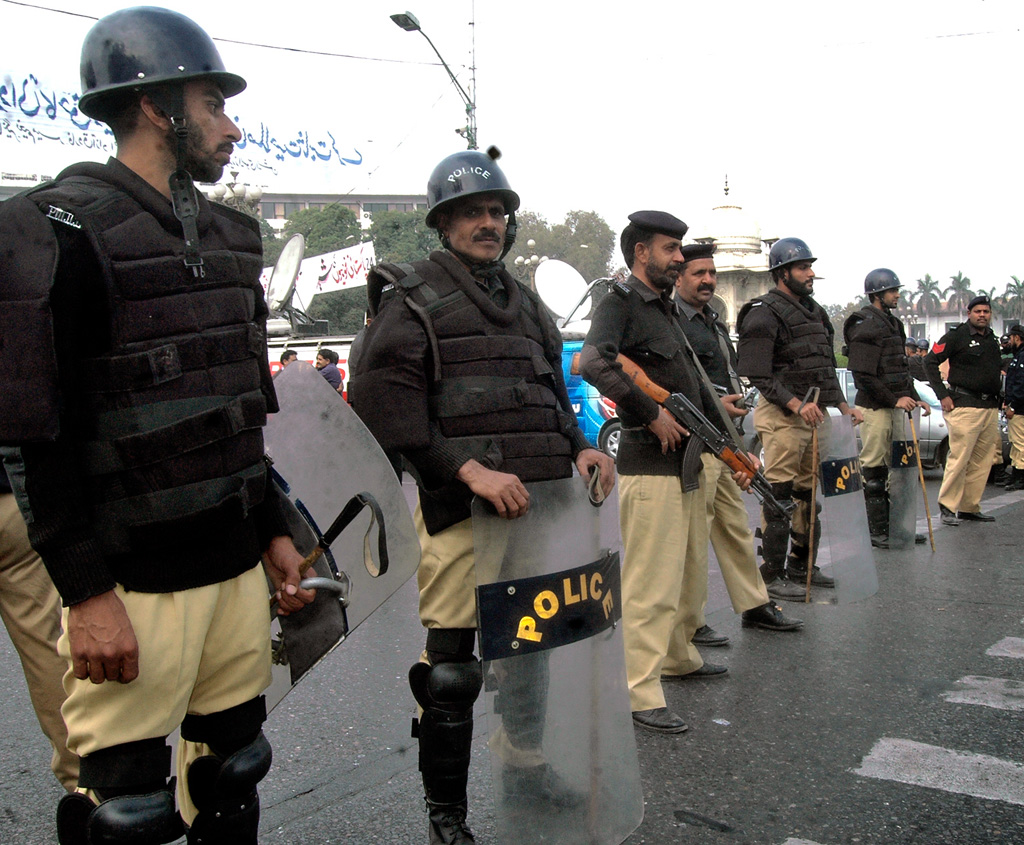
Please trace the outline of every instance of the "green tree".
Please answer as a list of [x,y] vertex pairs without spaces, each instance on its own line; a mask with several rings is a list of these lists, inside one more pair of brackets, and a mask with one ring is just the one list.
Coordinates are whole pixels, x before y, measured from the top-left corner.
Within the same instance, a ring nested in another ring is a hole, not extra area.
[[[604,220],[596,212],[575,210],[568,213],[563,222],[552,226],[541,215],[528,211],[517,212],[517,240],[505,263],[511,263],[518,255],[528,259],[532,254],[562,261],[575,268],[587,282],[610,275],[609,268],[615,244],[615,234]],[[526,243],[532,239],[536,244],[530,249]]]
[[329,323],[329,330],[331,334],[353,335],[363,327],[367,308],[366,287],[361,286],[316,295],[308,305],[307,314],[314,319],[326,319]]
[[424,258],[433,250],[439,248],[439,244],[436,232],[426,226],[423,211],[379,211],[373,213],[369,236],[373,242],[377,263],[402,263]]
[[293,213],[288,219],[281,234],[284,243],[295,234],[302,234],[305,239],[305,253],[306,257],[320,255],[359,244],[362,239],[362,231],[355,212],[338,204],[334,204],[322,209],[303,209]]
[[1015,276],[1011,276],[1012,281],[1008,282],[1005,290],[1001,298],[1004,305],[1006,316],[1019,320],[1024,318],[1024,281]]
[[966,309],[967,303],[975,296],[975,292],[971,289],[971,280],[959,271],[956,275],[950,277],[950,284],[943,292],[943,294],[950,294],[947,299],[947,308],[953,310]]
[[917,290],[915,291],[916,303],[915,307],[918,313],[924,316],[928,316],[938,313],[941,309],[941,298],[942,292],[937,281],[926,273],[923,278],[917,280]]

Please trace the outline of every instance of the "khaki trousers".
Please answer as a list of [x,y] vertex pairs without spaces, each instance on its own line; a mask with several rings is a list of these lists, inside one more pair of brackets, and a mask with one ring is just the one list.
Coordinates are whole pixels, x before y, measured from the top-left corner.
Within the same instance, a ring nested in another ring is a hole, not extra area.
[[661,683],[661,674],[684,674],[700,668],[704,661],[691,641],[707,596],[707,558],[708,536],[704,488],[685,494],[677,476],[625,475],[619,478],[620,522],[625,554],[622,575],[623,623],[627,676],[633,712],[666,706]]
[[1012,418],[1008,420],[1008,435],[1011,447],[1011,461],[1013,468],[1024,470],[1024,415],[1019,415],[1015,414]]
[[[814,476],[812,441],[813,429],[799,415],[786,413],[781,408],[762,397],[759,401],[754,414],[754,426],[760,437],[764,452],[764,475],[771,484],[792,481],[794,494],[810,491]],[[797,498],[797,508],[792,515],[791,536],[799,538],[808,538],[810,523],[810,501]]]
[[[257,697],[270,683],[270,618],[267,583],[261,564],[228,581],[188,590],[161,594],[128,592],[119,586],[114,589],[125,606],[139,644],[139,677],[126,685],[108,681],[101,684],[76,679],[69,667],[63,681],[68,696],[62,711],[68,727],[68,746],[83,757],[97,750],[143,739],[167,736],[180,725],[186,714],[206,715],[222,711]],[[207,745],[180,740],[177,764],[178,809],[188,825],[198,814],[187,792],[187,773],[192,761],[211,752]],[[70,651],[66,630],[68,609],[64,609],[64,628],[57,647],[70,668]]]
[[[704,467],[701,484],[705,492],[708,532],[734,611],[740,613],[766,604],[770,600],[756,561],[753,536],[741,491],[733,480],[731,471],[726,464],[711,454],[705,453],[702,457]],[[706,597],[698,619],[698,628],[706,623],[705,615]]]
[[427,533],[418,502],[413,515],[421,549],[421,560],[417,572],[419,595],[419,609],[421,624],[427,628],[477,628],[475,587],[476,581],[474,566],[474,540],[472,519],[466,519],[431,536]]
[[949,452],[938,499],[940,505],[954,512],[979,512],[981,499],[993,461],[993,453],[1000,443],[998,424],[998,410],[994,408],[955,407],[943,415],[949,432]]
[[60,598],[41,560],[29,543],[26,526],[12,494],[0,494],[0,614],[21,661],[31,701],[41,728],[53,747],[51,767],[58,780],[70,792],[78,785],[79,757],[67,749],[67,730],[60,710],[66,696],[61,682],[67,663],[57,654],[57,643],[61,630],[61,609]]
[[894,415],[906,413],[900,409],[861,409],[865,419],[859,427],[862,445],[860,457],[862,467],[891,466]]

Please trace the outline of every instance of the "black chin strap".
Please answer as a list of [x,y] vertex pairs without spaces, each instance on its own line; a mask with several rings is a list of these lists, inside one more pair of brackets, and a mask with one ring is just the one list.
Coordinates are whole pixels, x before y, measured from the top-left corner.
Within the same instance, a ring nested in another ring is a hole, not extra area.
[[151,92],[150,97],[170,119],[176,139],[176,170],[168,177],[174,214],[182,225],[185,244],[184,262],[197,278],[205,276],[203,260],[198,247],[199,241],[198,226],[199,206],[197,194],[191,175],[185,168],[188,132],[185,116],[183,88],[176,86],[172,88]]

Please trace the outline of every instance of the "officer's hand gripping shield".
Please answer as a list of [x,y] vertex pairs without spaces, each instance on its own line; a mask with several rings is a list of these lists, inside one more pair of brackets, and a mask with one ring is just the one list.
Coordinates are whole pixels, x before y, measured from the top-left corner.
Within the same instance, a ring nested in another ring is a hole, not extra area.
[[273,461],[272,474],[290,503],[289,522],[297,550],[307,556],[349,502],[367,502],[305,574],[318,589],[315,601],[295,614],[276,618],[272,625],[273,681],[266,693],[268,710],[368,617],[414,573],[419,562],[419,545],[411,515],[395,470],[357,415],[315,369],[301,361],[284,368],[274,380],[281,411],[269,417],[265,432],[266,451]]
[[[889,548],[894,550],[912,548],[915,544],[917,517],[917,501],[921,492],[915,443],[911,427],[911,419],[903,409],[892,409],[892,436],[890,468],[888,479],[889,507]],[[913,411],[913,425],[917,431],[920,427],[920,408]]]
[[828,545],[837,598],[840,603],[850,603],[873,595],[878,589],[877,575],[871,547],[857,442],[851,418],[847,415],[829,415],[819,430],[820,456],[819,476],[823,503],[823,533]]
[[643,802],[625,671],[618,553],[610,551],[618,540],[602,542],[601,523],[606,538],[617,538],[613,499],[597,511],[588,501],[585,484],[578,477],[529,485],[530,509],[526,516],[513,520],[500,519],[488,504],[475,499],[473,513],[479,631],[485,678],[485,696],[499,838],[500,842],[545,842],[617,845],[639,826],[643,816]]

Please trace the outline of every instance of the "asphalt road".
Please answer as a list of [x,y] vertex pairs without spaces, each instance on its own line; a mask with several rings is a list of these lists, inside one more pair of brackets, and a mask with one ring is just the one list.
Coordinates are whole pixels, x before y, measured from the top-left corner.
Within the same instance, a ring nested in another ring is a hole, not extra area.
[[[687,733],[670,737],[637,732],[645,805],[644,822],[626,842],[637,843],[948,843],[1024,843],[1024,733],[1020,730],[1024,685],[1024,575],[1020,551],[1024,496],[989,486],[985,506],[999,521],[942,528],[935,519],[937,549],[875,552],[880,588],[875,596],[853,604],[833,604],[817,589],[812,604],[785,604],[785,611],[806,620],[804,632],[785,635],[742,629],[713,571],[708,621],[733,639],[729,647],[705,650],[706,658],[729,665],[729,675],[712,680],[679,682],[668,687],[669,704],[691,725]],[[416,749],[408,729],[414,710],[405,675],[422,647],[414,586],[409,582],[272,713],[265,728],[276,752],[274,765],[262,788],[262,843],[426,843]],[[49,753],[32,715],[17,659],[6,635],[0,635],[0,673],[7,689],[0,732],[0,843],[54,843],[53,812],[61,793],[47,767]],[[495,842],[489,768],[482,729],[478,726],[470,784],[471,820],[479,843]]]

